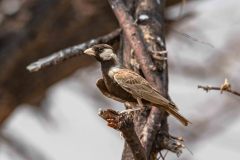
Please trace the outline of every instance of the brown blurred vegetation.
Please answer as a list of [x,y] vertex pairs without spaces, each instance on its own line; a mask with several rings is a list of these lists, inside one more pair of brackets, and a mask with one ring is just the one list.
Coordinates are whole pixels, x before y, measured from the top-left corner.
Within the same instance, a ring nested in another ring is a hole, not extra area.
[[12,15],[3,15],[5,16],[0,26],[0,62],[1,60],[0,83],[1,98],[0,101],[0,123],[2,123],[17,106],[24,103],[36,105],[40,103],[44,95],[47,88],[58,81],[69,75],[78,69],[89,65],[93,62],[87,57],[75,58],[67,62],[45,70],[35,73],[30,73],[25,69],[28,64],[38,59],[46,56],[57,50],[82,42],[94,37],[107,33],[116,28],[116,22],[106,1],[71,0],[73,1],[65,0],[60,1],[54,0],[28,0],[21,4],[20,10]]

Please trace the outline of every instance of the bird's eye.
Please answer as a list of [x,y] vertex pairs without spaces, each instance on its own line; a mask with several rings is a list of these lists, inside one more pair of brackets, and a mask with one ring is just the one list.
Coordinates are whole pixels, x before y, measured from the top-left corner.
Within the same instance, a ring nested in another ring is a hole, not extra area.
[[101,53],[103,50],[103,48],[99,48],[98,51]]

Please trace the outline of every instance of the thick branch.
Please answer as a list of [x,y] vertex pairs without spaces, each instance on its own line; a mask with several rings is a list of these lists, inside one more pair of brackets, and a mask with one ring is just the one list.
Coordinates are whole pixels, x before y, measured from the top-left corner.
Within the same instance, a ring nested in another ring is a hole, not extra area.
[[150,55],[149,55],[143,40],[143,38],[139,29],[134,22],[132,16],[128,14],[128,10],[127,9],[121,0],[109,0],[109,2],[118,20],[121,27],[122,28],[126,38],[130,44],[136,55],[136,58],[139,63],[144,75],[149,82],[154,86],[159,89],[160,84],[159,73],[150,67],[148,66],[154,66],[154,64],[152,60]]
[[[137,19],[138,25],[143,33],[144,41],[148,49],[149,53],[152,57],[154,61],[155,66],[148,66],[151,68],[156,70],[159,74],[158,76],[160,80],[158,80],[159,84],[158,83],[158,88],[162,95],[168,98],[168,77],[167,56],[164,34],[163,27],[164,29],[164,14],[165,0],[156,1],[154,0],[139,0],[136,11],[135,16]],[[154,159],[157,153],[163,149],[167,149],[167,146],[163,147],[159,150],[157,150],[155,145],[153,145],[157,138],[160,131],[168,134],[167,113],[159,110],[153,106],[149,115],[142,134],[142,142],[146,149],[147,155]]]
[[[158,51],[160,45],[162,50],[165,50],[165,44],[162,31],[163,30],[155,28],[162,28],[159,22],[158,23],[159,19],[156,20],[158,24],[153,29],[158,36],[159,37],[152,36],[153,31],[150,31],[153,26],[145,26],[149,28],[145,30],[150,32],[144,32],[141,27],[142,31],[136,25],[132,16],[128,14],[128,10],[124,4],[121,0],[108,0],[117,18],[125,36],[131,47],[134,50],[135,56],[139,64],[146,79],[157,89],[163,94],[163,96],[167,97],[168,84],[167,69],[167,63],[160,63],[161,72],[159,72],[158,68],[153,61],[151,56],[148,51],[149,48],[154,51]],[[151,152],[153,143],[160,128],[160,126],[168,133],[168,128],[167,124],[166,115],[165,113],[161,114],[158,108],[153,107],[147,123],[145,126],[143,133],[144,133],[142,141],[144,148],[146,149],[147,157],[149,157]],[[141,14],[137,16],[141,23],[150,23],[153,21],[147,21],[151,18],[156,18],[152,15]],[[147,5],[147,4],[151,3],[152,6],[157,6],[156,2],[150,1],[142,1],[146,8],[142,8],[147,10],[145,11],[151,12],[152,8]],[[163,20],[163,12],[161,12],[159,16],[159,11],[155,7],[154,10],[158,16],[157,15],[157,19],[161,15]],[[143,10],[139,9],[139,13],[142,13]],[[163,125],[161,125],[161,122],[164,122]],[[141,3],[137,4],[141,6]],[[156,32],[160,32],[160,36],[158,33]],[[143,37],[142,33],[145,35]]]
[[78,56],[82,54],[84,50],[92,46],[93,45],[101,43],[112,43],[119,37],[121,30],[122,29],[117,29],[112,32],[106,35],[88,41],[71,47],[61,50],[47,57],[40,59],[37,61],[27,66],[27,69],[32,72],[37,71],[43,68],[51,66],[57,64],[73,57]]
[[107,110],[100,110],[99,115],[100,116],[105,120],[107,121],[108,125],[109,126],[117,130],[121,131],[122,134],[130,148],[133,154],[135,160],[146,160],[145,152],[137,135],[134,129],[134,125],[132,117],[130,114],[123,113],[119,113],[113,110],[109,109]]

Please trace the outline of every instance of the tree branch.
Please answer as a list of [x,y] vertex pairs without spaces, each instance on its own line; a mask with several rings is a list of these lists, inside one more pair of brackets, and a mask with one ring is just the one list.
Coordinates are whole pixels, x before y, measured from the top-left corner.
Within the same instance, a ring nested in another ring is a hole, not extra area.
[[78,56],[82,54],[84,50],[92,46],[93,45],[101,43],[108,43],[112,44],[119,37],[121,30],[122,29],[117,29],[112,32],[106,35],[88,41],[71,47],[61,50],[49,56],[38,60],[39,61],[34,62],[27,66],[27,69],[32,72],[40,70],[40,69],[48,67],[59,63],[71,58]]
[[[168,95],[168,74],[167,53],[165,43],[165,38],[163,27],[164,29],[164,14],[165,0],[156,1],[154,0],[139,0],[135,14],[136,20],[140,29],[143,34],[144,41],[146,45],[148,50],[148,54],[150,54],[152,58],[155,65],[149,67],[159,73],[157,76],[159,77],[157,86],[162,95],[167,98],[170,99]],[[147,155],[153,160],[157,153],[163,149],[167,149],[169,147],[163,145],[159,150],[154,144],[158,138],[162,139],[164,138],[159,136],[158,132],[163,132],[168,135],[168,127],[167,118],[168,114],[154,107],[151,110],[150,114],[147,119],[147,121],[143,130],[142,137],[142,142],[146,149]]]
[[166,149],[173,152],[174,154],[175,152],[178,157],[182,154],[184,147],[185,149],[185,145],[183,143],[184,141],[182,137],[175,137],[170,135],[163,132],[159,132],[156,141],[154,142],[156,147],[155,149],[158,151],[164,149]]
[[223,90],[224,92],[225,91],[237,96],[240,96],[240,93],[231,89],[226,89],[222,90],[222,88],[220,87],[215,87],[208,85],[206,86],[198,85],[198,88],[205,90],[207,92],[211,90],[217,90],[221,91],[221,94]]
[[110,109],[106,109],[108,110],[100,110],[99,115],[100,116],[105,120],[107,121],[108,125],[109,126],[117,130],[121,131],[122,134],[131,150],[133,154],[135,160],[146,160],[146,157],[144,149],[141,144],[140,140],[139,140],[137,135],[134,129],[134,125],[132,116],[131,114],[121,113],[115,111]]
[[223,91],[225,91],[235,95],[240,96],[240,93],[231,89],[231,85],[228,81],[228,79],[225,79],[224,83],[219,87],[213,87],[209,85],[205,86],[198,85],[198,88],[200,88],[206,91],[207,92],[210,90],[219,90],[222,95]]
[[128,41],[133,49],[136,55],[136,59],[137,59],[146,78],[154,87],[159,79],[157,76],[156,72],[152,70],[149,66],[154,66],[154,64],[152,60],[150,55],[146,53],[148,53],[139,29],[134,22],[132,16],[128,14],[128,10],[127,9],[121,0],[109,0],[109,2],[117,18],[125,36]]
[[[135,54],[135,56],[139,64],[146,79],[157,89],[161,92],[163,96],[168,97],[167,90],[168,92],[168,77],[166,57],[162,59],[165,61],[154,60],[149,53],[152,51],[157,52],[162,50],[166,52],[165,42],[164,38],[163,29],[163,18],[164,0],[160,1],[160,5],[155,1],[147,0],[140,0],[137,6],[136,16],[138,20],[134,20],[132,16],[128,14],[128,10],[124,4],[121,0],[108,0],[118,20],[120,25],[123,30],[124,35],[126,39],[129,43]],[[155,140],[158,132],[161,129],[168,133],[168,126],[166,118],[168,114],[164,112],[159,112],[161,111],[153,106],[150,115],[143,131],[142,142],[147,154],[147,158],[149,158],[152,150],[154,140]],[[140,28],[139,29],[135,22],[139,23]]]

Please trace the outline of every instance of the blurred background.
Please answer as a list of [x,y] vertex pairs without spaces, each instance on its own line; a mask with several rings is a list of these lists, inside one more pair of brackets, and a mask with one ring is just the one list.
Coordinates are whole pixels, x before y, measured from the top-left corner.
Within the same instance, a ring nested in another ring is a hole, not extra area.
[[[0,160],[63,160],[68,159],[107,160],[120,159],[123,147],[123,141],[118,132],[107,127],[105,123],[97,114],[99,108],[112,107],[122,111],[123,106],[102,96],[94,84],[101,75],[98,64],[91,58],[82,56],[67,61],[61,64],[48,68],[36,73],[28,73],[24,67],[30,63],[66,47],[80,43],[107,33],[117,27],[117,23],[106,0],[102,1],[97,0],[0,0],[0,117],[4,117],[0,121]],[[186,149],[179,159],[205,160],[210,159],[240,159],[240,140],[239,136],[240,132],[240,97],[216,91],[205,92],[197,88],[197,84],[219,86],[223,83],[224,78],[228,78],[234,90],[240,91],[240,64],[239,66],[240,56],[238,52],[240,48],[240,0],[189,0],[184,3],[179,0],[167,0],[166,16],[167,22],[166,28],[167,46],[169,54],[169,90],[171,98],[179,106],[181,113],[190,119],[193,124],[189,127],[183,127],[170,116],[170,134],[184,137],[186,146],[192,151],[193,155]],[[176,159],[176,155],[169,153],[166,159]]]

